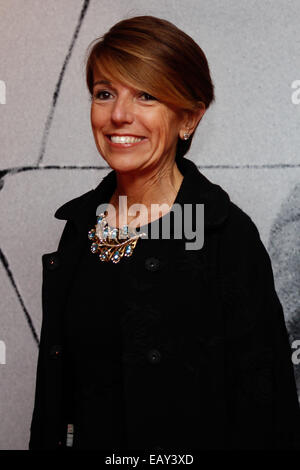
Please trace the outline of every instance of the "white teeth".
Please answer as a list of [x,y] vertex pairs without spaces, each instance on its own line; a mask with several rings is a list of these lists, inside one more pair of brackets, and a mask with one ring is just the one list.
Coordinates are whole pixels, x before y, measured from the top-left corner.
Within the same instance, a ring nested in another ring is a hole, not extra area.
[[140,138],[129,136],[120,136],[112,135],[114,136],[110,136],[112,142],[117,143],[133,143],[141,141],[144,138]]

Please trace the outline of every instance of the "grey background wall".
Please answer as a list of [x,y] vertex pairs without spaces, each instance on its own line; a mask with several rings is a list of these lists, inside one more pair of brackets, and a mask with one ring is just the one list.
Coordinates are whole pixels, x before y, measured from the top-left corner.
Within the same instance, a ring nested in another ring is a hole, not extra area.
[[[0,136],[1,147],[0,174],[1,201],[0,210],[0,287],[1,305],[0,328],[0,449],[27,449],[33,405],[38,344],[41,324],[41,294],[42,254],[56,250],[64,223],[54,218],[54,211],[66,201],[96,186],[108,170],[95,146],[89,122],[89,99],[84,80],[84,57],[88,44],[120,19],[131,16],[148,14],[168,19],[191,35],[207,54],[216,91],[216,102],[202,120],[188,156],[209,179],[221,185],[230,195],[232,200],[251,216],[272,259],[277,291],[283,305],[292,343],[300,337],[300,156],[299,151],[300,97],[298,92],[300,76],[300,4],[299,0],[113,0],[0,0],[1,61],[0,66],[0,113],[1,117]],[[294,366],[300,398],[299,366]]]

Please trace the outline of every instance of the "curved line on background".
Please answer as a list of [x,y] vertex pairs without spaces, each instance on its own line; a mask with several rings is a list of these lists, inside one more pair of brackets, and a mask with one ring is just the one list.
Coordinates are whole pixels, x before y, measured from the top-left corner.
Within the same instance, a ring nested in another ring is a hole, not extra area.
[[77,38],[85,15],[89,6],[90,0],[84,0],[83,4],[76,27],[66,56],[58,79],[52,99],[52,103],[49,114],[48,114],[44,128],[40,149],[39,154],[37,161],[37,166],[41,163],[44,156],[48,137],[52,122],[55,110],[56,105],[60,90],[63,78],[75,44]]
[[0,259],[3,265],[9,279],[12,285],[16,295],[18,299],[25,316],[27,322],[37,346],[39,346],[39,340],[36,332],[30,315],[26,307],[15,281],[11,270],[10,269],[8,261],[0,247]]

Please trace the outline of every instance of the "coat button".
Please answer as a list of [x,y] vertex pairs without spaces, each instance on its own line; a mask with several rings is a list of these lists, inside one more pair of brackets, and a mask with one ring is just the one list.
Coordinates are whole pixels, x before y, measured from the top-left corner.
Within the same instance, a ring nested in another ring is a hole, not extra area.
[[156,349],[151,349],[153,350],[148,351],[147,355],[148,361],[152,364],[158,364],[161,360],[161,353]]
[[46,258],[46,265],[49,270],[53,270],[57,268],[59,265],[59,259],[58,255],[54,254],[50,255]]
[[157,271],[159,269],[160,265],[160,263],[158,259],[154,257],[151,257],[146,259],[145,264],[146,269],[150,271]]
[[151,449],[154,451],[159,452],[163,452],[164,450],[164,448],[158,445],[156,445]]
[[51,359],[59,359],[61,357],[62,351],[62,346],[60,345],[54,345],[51,347],[50,354]]

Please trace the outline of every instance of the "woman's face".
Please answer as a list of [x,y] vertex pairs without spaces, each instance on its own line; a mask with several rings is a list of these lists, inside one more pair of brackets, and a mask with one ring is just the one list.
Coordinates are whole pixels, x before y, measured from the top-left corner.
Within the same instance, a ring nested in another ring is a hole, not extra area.
[[174,161],[177,140],[180,130],[182,135],[185,130],[182,117],[179,112],[174,110],[143,91],[103,77],[99,72],[95,72],[92,104],[91,109],[91,122],[95,140],[98,150],[110,167],[120,172],[139,171],[146,169],[159,167],[170,161]]

